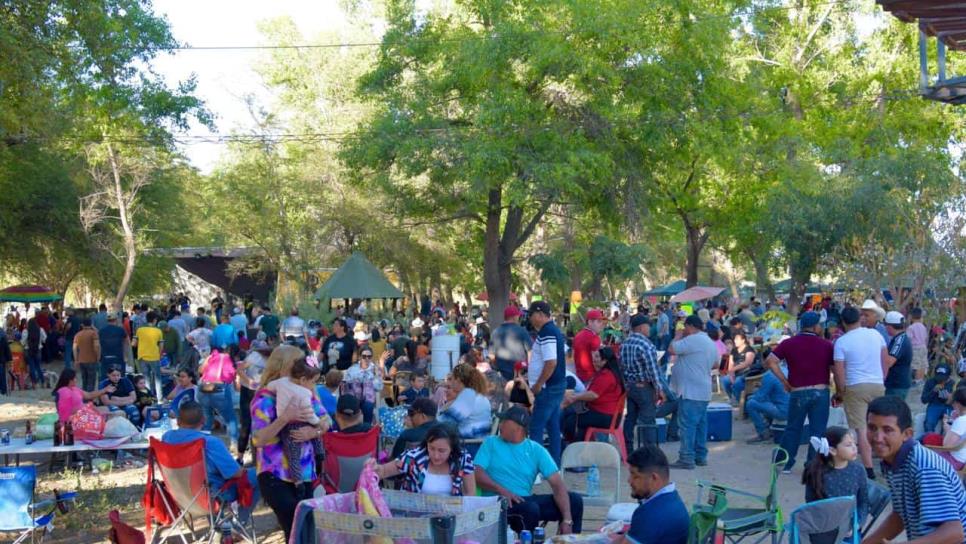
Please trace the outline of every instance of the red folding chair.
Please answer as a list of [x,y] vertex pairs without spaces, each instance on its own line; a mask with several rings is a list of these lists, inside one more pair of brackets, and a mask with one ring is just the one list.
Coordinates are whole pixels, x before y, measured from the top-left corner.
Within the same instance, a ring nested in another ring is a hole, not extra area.
[[354,491],[365,463],[369,458],[376,458],[381,427],[375,426],[370,431],[363,433],[344,434],[339,432],[325,433],[322,438],[325,454],[323,484],[327,494],[336,493],[345,493]]
[[620,396],[618,404],[618,409],[613,416],[609,428],[590,427],[585,431],[584,441],[594,441],[596,434],[602,434],[612,436],[617,443],[619,452],[620,452],[622,461],[626,461],[627,457],[627,451],[623,432],[622,417],[624,410],[626,398],[626,393]]
[[[212,543],[223,531],[229,531],[252,544],[257,544],[253,517],[245,523],[236,515],[229,502],[222,499],[226,491],[233,485],[247,486],[247,481],[242,483],[234,479],[227,481],[219,490],[211,490],[207,478],[203,439],[181,444],[167,444],[151,436],[149,445],[148,468],[148,490],[146,494],[146,529],[152,543],[164,541],[178,530],[178,535],[184,544],[189,542],[182,530],[186,527],[192,536],[195,532],[194,523],[196,519],[205,519],[208,525],[204,536],[200,540]],[[251,506],[251,496],[239,492],[239,505]],[[160,482],[163,492],[155,493],[150,489]],[[158,479],[155,470],[161,475]]]

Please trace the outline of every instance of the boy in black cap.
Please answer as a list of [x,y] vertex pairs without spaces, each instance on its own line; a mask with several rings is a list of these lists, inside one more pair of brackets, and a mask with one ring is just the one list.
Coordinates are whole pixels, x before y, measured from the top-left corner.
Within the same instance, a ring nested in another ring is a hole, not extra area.
[[924,425],[925,432],[935,432],[938,424],[946,414],[952,412],[948,402],[953,392],[953,384],[950,378],[952,368],[947,364],[943,363],[936,366],[933,376],[926,381],[921,396],[921,401],[926,407],[926,415]]
[[364,422],[360,401],[354,395],[348,394],[344,394],[339,397],[337,404],[335,417],[341,433],[346,434],[365,433],[372,429],[372,425]]

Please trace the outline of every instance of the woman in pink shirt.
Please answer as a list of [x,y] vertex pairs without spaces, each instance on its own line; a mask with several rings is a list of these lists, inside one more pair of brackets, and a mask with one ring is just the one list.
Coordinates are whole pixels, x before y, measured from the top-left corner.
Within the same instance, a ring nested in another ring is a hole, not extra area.
[[87,402],[95,399],[104,394],[114,393],[115,387],[110,384],[99,390],[92,392],[87,392],[76,386],[76,371],[72,369],[63,370],[55,387],[53,393],[56,398],[58,416],[60,421],[65,422]]

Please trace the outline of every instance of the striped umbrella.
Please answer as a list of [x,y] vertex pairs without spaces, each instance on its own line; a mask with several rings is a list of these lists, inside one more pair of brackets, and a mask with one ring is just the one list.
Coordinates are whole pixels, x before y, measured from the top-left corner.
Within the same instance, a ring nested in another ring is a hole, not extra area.
[[54,292],[48,287],[37,285],[16,285],[0,290],[0,302],[38,302],[49,302],[59,300],[63,298],[60,294]]

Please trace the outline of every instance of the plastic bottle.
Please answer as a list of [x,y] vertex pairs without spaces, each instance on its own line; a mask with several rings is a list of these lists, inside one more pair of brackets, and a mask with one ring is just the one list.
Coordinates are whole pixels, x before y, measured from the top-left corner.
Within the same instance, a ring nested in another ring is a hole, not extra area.
[[163,413],[161,419],[161,424],[160,426],[162,435],[168,431],[171,430],[171,426],[170,419],[166,413]]
[[600,495],[600,479],[599,470],[596,464],[593,464],[587,474],[587,488],[586,495],[589,497],[596,497]]
[[221,539],[221,544],[233,544],[232,530],[231,521],[225,521],[220,525]]
[[520,540],[521,544],[533,544],[533,538],[531,532],[527,530],[523,530],[520,534]]

